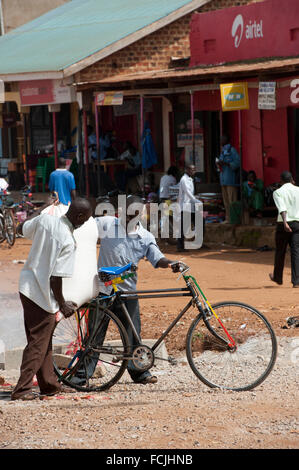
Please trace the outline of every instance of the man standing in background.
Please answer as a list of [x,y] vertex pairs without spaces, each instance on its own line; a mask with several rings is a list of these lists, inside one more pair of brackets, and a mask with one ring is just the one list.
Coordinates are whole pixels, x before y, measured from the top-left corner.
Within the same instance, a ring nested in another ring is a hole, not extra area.
[[[191,212],[191,218],[190,223],[195,223],[195,204],[199,204],[202,205],[201,201],[194,196],[194,184],[193,179],[196,171],[194,165],[188,165],[186,168],[185,173],[182,177],[179,184],[179,191],[178,202],[180,207],[181,215],[180,213],[181,231],[180,236],[177,240],[177,251],[180,252],[185,250],[184,239],[184,212]],[[187,231],[192,228],[188,227]]]
[[224,223],[229,223],[230,219],[230,205],[238,200],[238,187],[240,183],[239,180],[240,156],[234,147],[229,143],[229,137],[224,134],[221,139],[222,149],[219,159],[216,159],[216,164],[220,172],[220,183],[222,191],[223,201],[225,209],[225,219]]
[[59,158],[59,167],[54,171],[50,174],[49,185],[49,190],[57,192],[59,201],[59,208],[61,208],[62,214],[66,212],[71,202],[75,199],[76,195],[76,188],[74,175],[66,169],[66,160],[63,158]]
[[276,247],[275,253],[274,268],[273,274],[269,274],[270,280],[280,285],[283,283],[283,273],[286,250],[288,245],[290,245],[291,253],[291,279],[294,288],[299,288],[299,188],[295,184],[292,175],[289,171],[284,171],[281,175],[281,187],[273,192],[273,199],[278,210],[278,214],[275,239]]

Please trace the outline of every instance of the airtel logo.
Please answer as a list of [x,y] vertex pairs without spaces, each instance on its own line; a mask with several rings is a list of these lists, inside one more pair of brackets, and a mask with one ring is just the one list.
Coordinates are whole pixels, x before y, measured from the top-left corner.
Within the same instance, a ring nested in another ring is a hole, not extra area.
[[240,14],[236,16],[233,22],[231,33],[234,41],[235,48],[238,48],[242,39],[244,31],[245,29],[245,36],[246,40],[258,38],[263,38],[263,22],[261,19],[258,23],[255,19],[254,21],[250,20],[245,26],[243,16]]
[[231,32],[232,36],[234,39],[234,44],[236,48],[238,48],[242,38],[244,29],[244,22],[243,18],[241,14],[239,14],[235,19],[232,26],[232,30]]

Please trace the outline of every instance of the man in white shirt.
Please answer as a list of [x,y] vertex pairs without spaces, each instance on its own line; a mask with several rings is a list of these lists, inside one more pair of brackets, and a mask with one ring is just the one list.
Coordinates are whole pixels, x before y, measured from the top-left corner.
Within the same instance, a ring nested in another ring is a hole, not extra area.
[[62,290],[62,279],[66,277],[72,277],[76,245],[73,235],[73,230],[84,224],[92,214],[90,203],[85,199],[77,198],[71,205],[66,215],[59,217],[43,214],[26,221],[18,228],[25,237],[32,240],[31,250],[20,276],[19,287],[20,296],[24,312],[24,321],[27,340],[27,345],[24,349],[19,380],[11,396],[11,400],[31,400],[38,397],[32,391],[32,379],[36,375],[41,395],[53,395],[60,392],[62,388],[55,376],[52,360],[52,337],[55,326],[56,314],[59,310],[66,317],[72,315],[76,309],[76,303],[69,301],[65,301]]
[[183,218],[184,212],[191,212],[191,220],[194,224],[195,216],[195,204],[199,204],[202,205],[201,201],[194,196],[194,186],[193,179],[196,171],[194,165],[188,165],[185,170],[185,173],[182,177],[179,184],[179,191],[178,202],[180,206],[181,214],[181,234],[177,242],[177,251],[181,252],[185,250],[184,243],[184,228],[186,231],[186,227],[184,227]]
[[176,167],[174,166],[170,166],[166,174],[161,178],[159,188],[159,198],[161,202],[165,201],[165,200],[169,199],[170,196],[169,187],[177,184],[177,179],[178,171]]
[[296,186],[291,173],[285,170],[281,175],[281,187],[273,192],[273,198],[278,211],[277,225],[275,239],[276,245],[274,265],[274,271],[269,276],[272,281],[280,285],[283,283],[283,273],[286,250],[287,246],[290,245],[291,253],[291,278],[294,289],[299,287],[299,187]]

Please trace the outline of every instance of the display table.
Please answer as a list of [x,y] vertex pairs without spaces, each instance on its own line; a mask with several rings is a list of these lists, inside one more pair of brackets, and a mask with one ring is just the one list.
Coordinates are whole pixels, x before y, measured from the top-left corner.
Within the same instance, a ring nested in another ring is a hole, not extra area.
[[[101,167],[103,167],[105,172],[109,175],[110,179],[114,181],[114,174],[115,170],[121,169],[125,170],[127,167],[128,163],[126,160],[110,159],[105,159],[100,162]],[[94,169],[96,172],[98,167],[98,163],[96,160],[94,163],[93,161]]]

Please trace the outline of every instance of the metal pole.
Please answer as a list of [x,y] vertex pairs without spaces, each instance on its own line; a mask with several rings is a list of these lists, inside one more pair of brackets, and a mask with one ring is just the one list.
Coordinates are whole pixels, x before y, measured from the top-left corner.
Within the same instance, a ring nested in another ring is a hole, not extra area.
[[190,91],[190,96],[191,114],[191,124],[192,142],[192,164],[195,165],[195,144],[194,125],[194,98],[193,91]]
[[58,166],[58,157],[57,140],[57,133],[56,116],[56,112],[54,112],[52,113],[53,125],[53,133],[54,147],[55,163],[55,167],[57,170]]
[[79,108],[78,115],[78,146],[79,166],[79,187],[80,195],[84,195],[84,163],[83,158],[82,137],[82,112]]
[[3,9],[2,0],[0,0],[0,14],[1,30],[0,35],[4,35],[5,33],[4,18]]
[[[142,151],[142,138],[144,126],[144,98],[141,94],[140,96],[140,141],[141,153]],[[145,181],[146,169],[144,168],[142,168],[143,174],[143,198],[145,198]]]
[[23,127],[24,145],[24,163],[25,169],[24,167],[25,172],[26,184],[29,184],[29,174],[27,161],[28,157],[27,140],[27,120],[26,115],[27,114],[23,113]]
[[241,211],[241,223],[243,223],[243,196],[242,187],[243,183],[242,164],[242,125],[241,110],[239,110],[238,112],[238,116],[239,136],[239,145],[240,165],[240,191]]
[[89,197],[89,176],[88,172],[89,168],[89,164],[88,145],[87,124],[87,114],[85,110],[83,110],[83,123],[84,141],[85,161],[85,172],[86,186],[85,184],[86,192],[86,196]]
[[97,97],[96,95],[94,100],[95,112],[95,119],[96,135],[97,155],[97,194],[99,197],[100,193],[100,185],[101,187],[100,180],[101,160],[100,149],[100,145],[99,126],[99,115],[97,101]]

